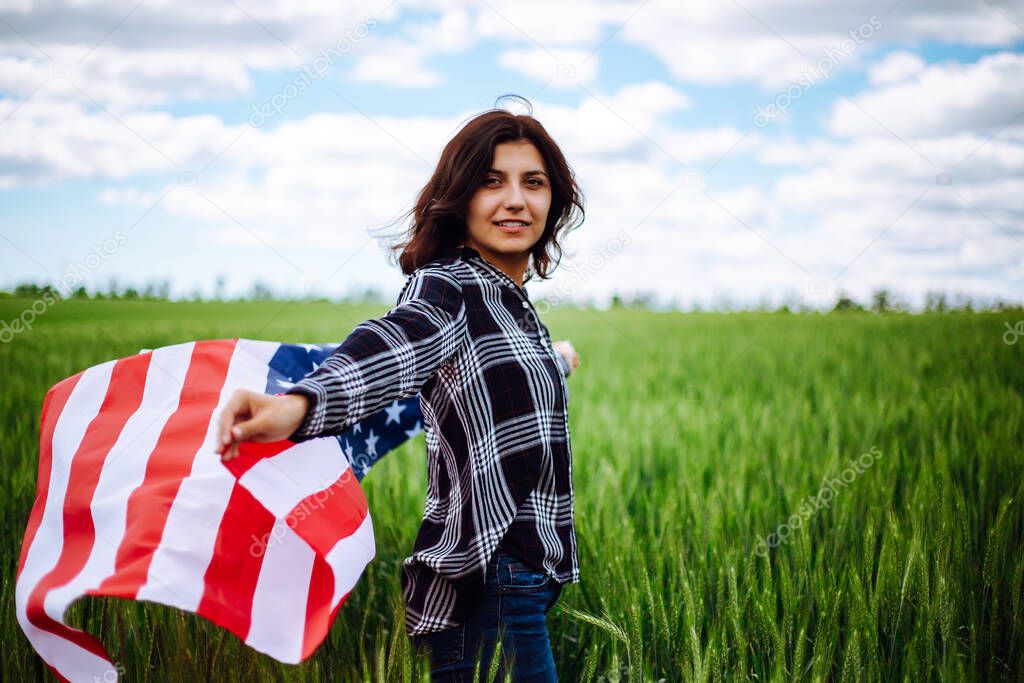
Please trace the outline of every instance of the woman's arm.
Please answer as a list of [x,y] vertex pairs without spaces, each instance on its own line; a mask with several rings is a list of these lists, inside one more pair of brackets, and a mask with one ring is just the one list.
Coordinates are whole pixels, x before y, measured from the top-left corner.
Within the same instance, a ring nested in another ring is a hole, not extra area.
[[237,390],[232,395],[218,419],[219,452],[225,462],[238,456],[238,445],[244,441],[269,442],[283,440],[298,428],[307,412],[309,402],[306,397],[299,395],[273,395],[247,390]]
[[369,320],[359,325],[319,368],[288,390],[287,394],[301,394],[310,399],[310,407],[305,419],[291,438],[299,441],[325,435],[342,433],[351,425],[395,400],[415,395],[437,370],[449,361],[468,337],[467,321],[461,286],[455,277],[441,267],[418,270],[405,290],[398,305],[382,318]]
[[[319,367],[297,383],[284,396],[237,399],[233,396],[221,416],[222,452],[238,452],[234,440],[244,441],[249,433],[256,433],[265,438],[251,440],[277,440],[285,438],[298,441],[344,432],[348,427],[397,399],[415,395],[437,370],[450,360],[469,336],[461,287],[456,278],[440,266],[417,270],[407,284],[397,306],[385,316],[360,323]],[[276,429],[267,432],[237,422],[247,416],[243,409],[254,401],[260,401],[264,410],[259,414],[252,413],[250,417],[257,425],[274,424]],[[293,417],[300,406],[299,397],[308,402],[297,424]],[[241,427],[241,438],[234,437],[233,427]],[[292,431],[280,433],[291,425]]]
[[566,340],[552,343],[552,346],[558,353],[556,357],[564,375],[568,377],[574,369],[578,368],[580,364],[579,354],[575,350],[570,341]]

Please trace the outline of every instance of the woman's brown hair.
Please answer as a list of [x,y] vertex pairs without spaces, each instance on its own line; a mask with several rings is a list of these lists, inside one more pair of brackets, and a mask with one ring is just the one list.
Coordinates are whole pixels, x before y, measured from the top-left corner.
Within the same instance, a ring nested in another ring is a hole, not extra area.
[[531,249],[532,267],[528,267],[524,282],[530,280],[531,271],[545,280],[561,260],[562,250],[559,238],[582,223],[584,215],[583,195],[559,147],[532,113],[518,114],[496,107],[471,118],[445,146],[432,177],[419,193],[415,206],[402,217],[413,216],[403,240],[391,247],[402,252],[398,260],[404,274],[408,275],[435,258],[441,250],[460,244],[466,236],[466,218],[470,201],[491,168],[496,144],[526,139],[537,148],[543,160],[552,190],[551,204],[542,236]]

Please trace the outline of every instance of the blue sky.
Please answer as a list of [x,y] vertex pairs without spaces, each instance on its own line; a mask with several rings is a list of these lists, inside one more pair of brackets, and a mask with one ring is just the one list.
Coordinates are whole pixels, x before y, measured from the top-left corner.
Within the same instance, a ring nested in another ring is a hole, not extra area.
[[[574,167],[587,197],[587,222],[566,238],[567,254],[551,281],[527,285],[538,296],[605,304],[613,293],[652,292],[660,302],[684,306],[788,301],[828,307],[841,292],[864,298],[883,285],[917,306],[929,290],[1020,302],[1024,283],[1024,19],[1023,3],[903,2],[816,3],[802,7],[764,0],[689,7],[654,2],[526,3],[471,2],[349,3],[343,8],[266,3],[215,8],[199,3],[13,4],[0,11],[0,288],[26,281],[75,283],[91,289],[169,279],[175,295],[211,294],[217,277],[226,278],[228,294],[246,293],[258,280],[283,293],[350,294],[372,286],[391,299],[404,280],[375,234],[408,208],[459,125],[509,92],[527,97]],[[293,98],[284,90],[328,48],[345,48]],[[253,126],[251,112],[277,97],[282,111]],[[786,101],[786,115],[758,126],[755,112]],[[594,268],[594,253],[625,238],[624,249]]]

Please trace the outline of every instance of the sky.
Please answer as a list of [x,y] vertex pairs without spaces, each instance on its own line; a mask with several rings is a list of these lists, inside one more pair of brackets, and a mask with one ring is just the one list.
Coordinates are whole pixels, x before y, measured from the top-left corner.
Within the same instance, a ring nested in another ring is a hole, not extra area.
[[173,296],[244,295],[259,281],[282,295],[349,296],[371,287],[392,301],[406,280],[387,248],[449,139],[473,116],[496,106],[522,112],[521,95],[564,152],[585,195],[586,220],[562,239],[565,252],[550,280],[527,283],[532,297],[605,306],[612,295],[650,294],[660,306],[738,307],[789,303],[828,308],[842,293],[862,301],[884,286],[916,308],[930,291],[1020,303],[1024,289],[1024,0],[738,1],[537,2],[529,0],[327,2],[114,0],[64,2],[0,1],[0,290],[22,282],[50,283],[65,291],[170,281]]

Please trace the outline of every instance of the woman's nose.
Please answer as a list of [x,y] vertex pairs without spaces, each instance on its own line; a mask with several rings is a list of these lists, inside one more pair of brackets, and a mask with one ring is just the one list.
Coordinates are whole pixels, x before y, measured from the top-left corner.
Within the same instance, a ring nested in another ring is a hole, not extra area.
[[517,186],[513,184],[510,184],[508,193],[506,194],[505,203],[505,207],[510,208],[514,207],[521,208],[524,204],[524,200],[522,190]]

